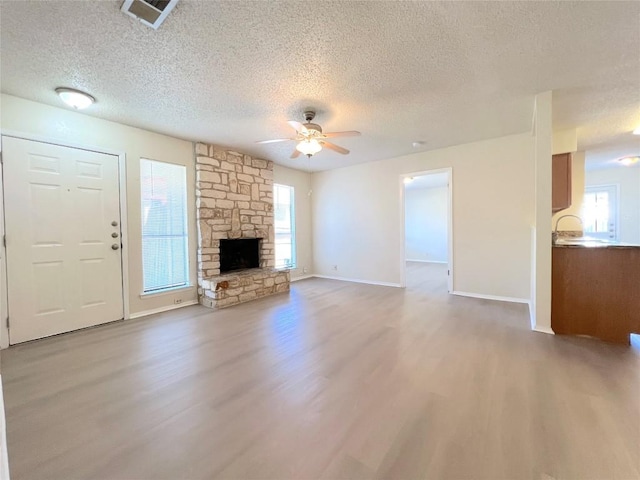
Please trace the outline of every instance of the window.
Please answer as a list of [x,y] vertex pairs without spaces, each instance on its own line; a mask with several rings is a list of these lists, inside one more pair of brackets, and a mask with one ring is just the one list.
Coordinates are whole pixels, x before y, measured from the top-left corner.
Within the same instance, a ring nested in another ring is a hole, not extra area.
[[586,187],[583,203],[584,232],[590,236],[600,238],[613,239],[617,239],[617,188],[614,184],[609,186]]
[[188,285],[188,240],[186,198],[186,167],[163,162],[141,159],[142,237],[143,277],[143,291],[149,293]]
[[296,261],[295,256],[295,233],[294,188],[290,186],[274,184],[274,216],[275,238],[275,264],[276,268],[295,268]]

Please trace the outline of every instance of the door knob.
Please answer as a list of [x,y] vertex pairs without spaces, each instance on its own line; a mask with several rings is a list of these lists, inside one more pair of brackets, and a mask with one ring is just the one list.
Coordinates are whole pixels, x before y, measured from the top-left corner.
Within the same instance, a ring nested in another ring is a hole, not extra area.
[[112,250],[118,250],[120,247],[120,245],[116,243],[114,243],[113,245],[112,243],[112,247],[111,245]]

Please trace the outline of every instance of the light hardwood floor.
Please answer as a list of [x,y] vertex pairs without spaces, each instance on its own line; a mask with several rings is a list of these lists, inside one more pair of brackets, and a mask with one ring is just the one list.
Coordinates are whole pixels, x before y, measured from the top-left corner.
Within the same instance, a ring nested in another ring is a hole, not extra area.
[[383,479],[640,479],[640,355],[632,348],[605,344],[591,339],[556,337],[529,331],[527,306],[447,295],[443,265],[410,264],[407,290],[318,279],[295,282],[290,295],[281,295],[215,312],[196,306],[125,323],[121,322],[18,346],[2,352],[10,466],[13,480],[28,479]]

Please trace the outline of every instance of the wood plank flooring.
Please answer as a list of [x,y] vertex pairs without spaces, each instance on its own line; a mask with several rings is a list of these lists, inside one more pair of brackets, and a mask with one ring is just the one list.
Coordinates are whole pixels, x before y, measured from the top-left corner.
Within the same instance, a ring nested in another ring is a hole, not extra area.
[[446,295],[445,267],[438,265],[410,264],[407,290],[318,279],[294,282],[291,292],[220,311],[195,306],[133,321],[121,322],[13,347],[1,353],[11,479],[420,479],[640,479],[640,356],[634,348],[610,345],[590,339],[551,336],[530,331],[527,306]]

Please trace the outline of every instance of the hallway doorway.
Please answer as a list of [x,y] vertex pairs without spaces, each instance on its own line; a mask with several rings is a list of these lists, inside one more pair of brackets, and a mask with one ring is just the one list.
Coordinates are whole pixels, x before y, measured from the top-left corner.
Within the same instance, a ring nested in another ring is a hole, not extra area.
[[[402,210],[401,241],[402,249],[401,256],[402,286],[406,288],[408,278],[411,282],[420,281],[416,276],[419,272],[428,272],[429,282],[437,281],[438,275],[442,275],[442,281],[446,286],[448,292],[453,291],[452,232],[452,168],[447,168],[401,175],[401,206]],[[408,267],[412,273],[408,276]]]

